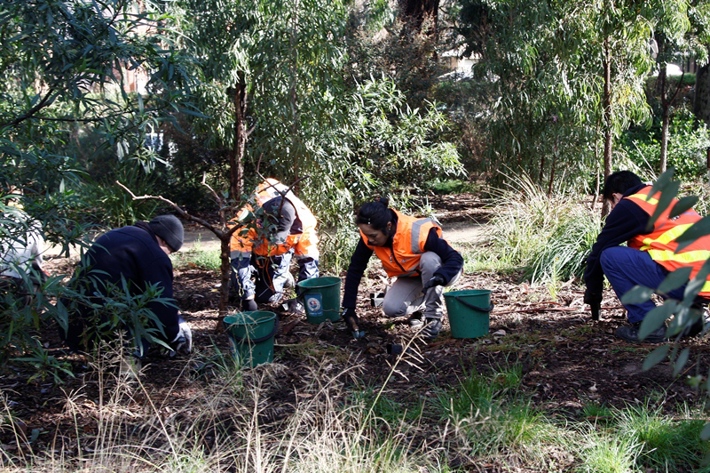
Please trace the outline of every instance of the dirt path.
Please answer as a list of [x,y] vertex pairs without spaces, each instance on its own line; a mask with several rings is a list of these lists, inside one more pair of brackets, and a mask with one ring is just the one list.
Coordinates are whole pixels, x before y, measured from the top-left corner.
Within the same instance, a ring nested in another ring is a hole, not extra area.
[[[478,223],[473,221],[456,221],[442,224],[445,239],[454,246],[457,243],[476,243],[484,240],[486,235],[485,224]],[[219,250],[220,243],[216,236],[208,230],[201,227],[195,227],[191,226],[186,228],[183,249],[180,251],[187,251],[197,248],[204,250]]]

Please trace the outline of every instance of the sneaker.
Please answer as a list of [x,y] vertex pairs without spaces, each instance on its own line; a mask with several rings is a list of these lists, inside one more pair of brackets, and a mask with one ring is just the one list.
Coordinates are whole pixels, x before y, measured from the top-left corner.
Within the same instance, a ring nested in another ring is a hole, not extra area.
[[436,338],[439,334],[442,328],[442,321],[439,319],[433,319],[427,318],[426,323],[421,331],[421,335],[424,340],[430,341]]
[[409,326],[416,329],[421,328],[424,324],[424,318],[422,312],[418,311],[412,313],[409,318],[408,321]]
[[643,340],[640,340],[638,336],[641,322],[636,323],[619,327],[615,332],[615,336],[624,340],[636,343],[659,343],[666,340],[666,329],[665,324],[646,336]]

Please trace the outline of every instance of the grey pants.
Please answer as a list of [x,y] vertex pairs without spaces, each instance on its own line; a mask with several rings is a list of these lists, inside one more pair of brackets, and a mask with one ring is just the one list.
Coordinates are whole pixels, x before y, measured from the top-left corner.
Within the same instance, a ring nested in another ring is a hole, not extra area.
[[[385,315],[389,317],[398,317],[407,316],[417,311],[421,311],[426,318],[439,319],[443,318],[444,301],[443,294],[445,286],[436,286],[428,290],[426,294],[421,293],[423,286],[433,275],[442,263],[440,258],[435,252],[424,252],[421,257],[419,267],[420,277],[398,277],[388,290],[385,295],[382,307]],[[461,275],[462,270],[446,285],[449,286],[455,283]]]

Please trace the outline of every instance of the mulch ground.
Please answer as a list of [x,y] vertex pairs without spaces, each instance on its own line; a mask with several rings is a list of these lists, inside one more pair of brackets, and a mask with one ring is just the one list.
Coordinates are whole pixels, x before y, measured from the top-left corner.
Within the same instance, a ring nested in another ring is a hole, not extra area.
[[[661,363],[648,371],[641,370],[644,357],[658,345],[632,344],[614,338],[613,331],[624,322],[624,312],[613,293],[605,294],[601,321],[592,321],[582,300],[584,288],[572,283],[559,287],[553,298],[545,287],[520,283],[515,276],[484,273],[464,275],[455,289],[490,289],[493,306],[488,335],[475,339],[453,339],[448,321],[440,337],[428,344],[415,341],[400,359],[390,351],[393,345],[407,345],[414,333],[405,319],[385,319],[379,308],[371,307],[369,293],[382,291],[382,271],[375,270],[361,283],[358,312],[367,337],[355,341],[341,322],[309,324],[304,317],[284,312],[280,307],[268,308],[278,315],[280,328],[275,338],[274,362],[284,366],[283,376],[268,394],[270,404],[281,407],[266,416],[284,416],[306,388],[313,365],[324,362],[304,355],[304,347],[314,347],[327,361],[325,370],[337,374],[353,368],[353,383],[381,387],[396,364],[395,374],[388,381],[388,395],[403,400],[430,395],[435,387],[455,386],[470,372],[486,373],[518,363],[523,369],[522,389],[531,396],[537,408],[574,417],[583,415],[583,407],[591,403],[619,407],[644,401],[653,393],[665,391],[665,407],[671,411],[681,402],[700,403],[704,397],[684,381],[690,375],[709,372],[710,356],[706,339],[696,338],[682,342],[691,349],[691,361],[680,376],[674,376],[670,362]],[[14,414],[18,428],[38,446],[52,447],[62,437],[70,445],[78,427],[87,433],[95,431],[95,412],[102,393],[86,357],[66,353],[53,332],[41,335],[51,355],[71,363],[77,377],[64,377],[62,385],[48,379],[30,380],[31,371],[17,366],[5,366],[0,381],[8,410]],[[175,270],[175,294],[194,335],[194,354],[171,359],[159,356],[148,359],[142,382],[168,405],[189,397],[218,374],[204,371],[216,352],[229,353],[230,344],[218,314],[218,274],[194,266]],[[68,274],[72,266],[68,260],[54,259],[47,262],[49,272]],[[11,453],[17,441],[12,429],[0,429],[1,446]],[[81,402],[68,409],[67,395],[80,393]],[[139,404],[145,400],[138,396],[130,401]]]

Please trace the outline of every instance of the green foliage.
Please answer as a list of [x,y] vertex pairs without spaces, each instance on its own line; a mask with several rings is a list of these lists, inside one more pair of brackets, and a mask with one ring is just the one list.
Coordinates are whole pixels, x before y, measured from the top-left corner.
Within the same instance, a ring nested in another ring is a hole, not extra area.
[[92,270],[83,263],[76,270],[62,299],[57,302],[58,310],[66,314],[78,314],[81,309],[83,316],[84,329],[80,337],[82,345],[88,348],[93,348],[99,345],[102,340],[114,340],[118,331],[127,330],[133,341],[133,345],[139,356],[143,356],[146,345],[155,344],[170,349],[166,343],[163,325],[152,309],[156,304],[174,306],[175,300],[161,297],[164,288],[157,284],[147,284],[145,288],[136,288],[122,276],[120,284],[114,284],[105,280],[102,273]]
[[[678,179],[685,181],[694,181],[704,176],[707,170],[706,157],[706,151],[710,144],[710,135],[705,124],[698,123],[690,111],[686,108],[680,108],[676,113],[670,126],[668,149],[668,167],[675,167],[675,174]],[[632,128],[624,133],[621,141],[623,150],[635,166],[647,169],[658,170],[660,155],[660,124],[655,122],[653,127],[640,127]]]
[[181,251],[175,254],[171,255],[175,267],[180,268],[195,266],[205,269],[215,271],[219,271],[221,266],[221,261],[219,251],[211,251],[201,248],[199,242],[197,242],[194,247],[186,251]]
[[675,419],[663,414],[661,408],[652,409],[644,405],[639,405],[615,411],[615,429],[620,438],[625,438],[639,446],[637,462],[639,466],[670,471],[681,471],[686,468],[695,468],[702,462],[704,457],[710,452],[710,444],[706,441],[701,440],[700,435],[704,422],[700,419]]
[[496,212],[491,220],[493,244],[496,252],[511,266],[523,269],[525,277],[533,282],[553,283],[581,276],[585,265],[585,258],[595,240],[601,226],[599,219],[592,213],[586,211],[573,199],[562,194],[548,195],[528,178],[523,176],[506,190],[498,190]]

